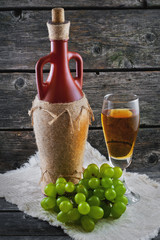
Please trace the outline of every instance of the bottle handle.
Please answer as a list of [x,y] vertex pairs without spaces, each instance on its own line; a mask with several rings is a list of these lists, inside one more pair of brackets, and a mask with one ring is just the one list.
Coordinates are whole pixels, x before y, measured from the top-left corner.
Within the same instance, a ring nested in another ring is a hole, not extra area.
[[78,86],[82,89],[83,81],[83,62],[82,58],[78,53],[74,52],[68,52],[68,60],[74,59],[76,62],[76,77],[74,79]]
[[43,99],[48,88],[48,83],[44,82],[43,81],[43,68],[45,64],[49,63],[53,63],[53,57],[51,52],[50,54],[39,59],[39,60],[36,65],[35,69],[36,73],[36,80],[37,86],[38,96],[41,101]]

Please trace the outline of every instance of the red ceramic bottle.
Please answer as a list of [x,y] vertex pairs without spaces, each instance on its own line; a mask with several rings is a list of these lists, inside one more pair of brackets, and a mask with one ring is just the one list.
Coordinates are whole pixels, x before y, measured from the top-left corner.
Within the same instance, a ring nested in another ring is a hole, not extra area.
[[[60,8],[61,9],[52,9],[52,22],[47,24],[49,32],[49,35],[51,43],[51,53],[48,55],[39,59],[36,65],[36,78],[38,94],[39,99],[52,103],[66,103],[75,101],[81,99],[83,95],[82,89],[83,79],[83,62],[81,57],[78,53],[72,52],[68,52],[68,38],[67,34],[69,35],[69,26],[70,22],[64,21],[64,9]],[[46,81],[44,83],[43,76],[43,66],[47,63],[51,63],[50,72]],[[76,76],[74,79],[71,73],[69,67],[69,61],[74,58],[76,62]],[[68,31],[68,33],[64,33]]]

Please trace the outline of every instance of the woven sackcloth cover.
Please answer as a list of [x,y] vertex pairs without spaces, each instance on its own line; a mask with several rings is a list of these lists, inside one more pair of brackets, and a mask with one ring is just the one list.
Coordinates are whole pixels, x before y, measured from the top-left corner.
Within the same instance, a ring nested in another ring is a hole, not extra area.
[[[142,175],[135,173],[126,173],[126,179],[127,183],[132,190],[140,194],[141,200],[137,203],[127,208],[126,212],[119,219],[112,221],[108,219],[103,219],[96,224],[93,232],[89,233],[85,233],[80,227],[68,226],[57,221],[54,213],[47,212],[42,209],[40,205],[40,202],[43,197],[39,184],[39,180],[41,173],[39,165],[39,158],[37,153],[36,155],[32,156],[26,164],[19,169],[10,171],[4,174],[0,174],[0,197],[4,197],[7,201],[17,205],[19,209],[29,215],[46,221],[53,226],[61,226],[67,234],[76,240],[147,240],[151,239],[157,235],[160,225],[160,184],[150,179],[146,175]],[[96,163],[98,166],[107,161],[104,156],[103,156],[87,142],[85,147],[84,162],[84,167],[91,163]]]
[[41,179],[41,188],[43,193],[44,188],[47,184],[51,182],[55,182],[58,177],[65,177],[69,181],[77,183],[81,177],[83,161],[83,157],[85,146],[86,141],[88,134],[88,129],[93,114],[87,99],[84,94],[81,99],[77,101],[66,103],[48,103],[48,102],[39,100],[37,96],[33,102],[32,107],[30,114],[32,117],[32,121],[40,158],[40,167],[42,172]]

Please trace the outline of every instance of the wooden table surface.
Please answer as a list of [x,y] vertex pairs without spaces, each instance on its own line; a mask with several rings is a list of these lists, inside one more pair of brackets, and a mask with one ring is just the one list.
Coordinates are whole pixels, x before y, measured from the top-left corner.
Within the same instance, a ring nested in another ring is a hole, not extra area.
[[[71,27],[69,45],[69,50],[80,53],[84,61],[84,82],[83,89],[87,96],[95,116],[95,121],[89,130],[88,141],[103,154],[107,155],[100,119],[100,114],[104,95],[113,92],[134,93],[138,95],[140,99],[141,122],[132,163],[127,171],[143,173],[160,182],[160,83],[160,0],[154,0],[83,0],[79,1],[73,0],[66,1],[44,0],[39,1],[25,0],[0,0],[0,10],[0,107],[1,111],[0,118],[0,169],[1,173],[21,166],[37,149],[28,111],[36,94],[35,74],[34,67],[39,58],[49,53],[50,46],[46,24],[47,20],[51,18],[51,9],[55,7],[65,7],[67,19],[71,21]],[[26,215],[18,210],[16,206],[6,202],[4,199],[0,199],[0,239],[5,240],[42,240],[66,240],[71,239],[59,228],[49,226],[47,222],[41,221]],[[70,66],[72,73],[75,74],[75,62],[71,61]],[[46,66],[44,75],[46,75],[50,66]],[[160,234],[154,240],[160,239]]]

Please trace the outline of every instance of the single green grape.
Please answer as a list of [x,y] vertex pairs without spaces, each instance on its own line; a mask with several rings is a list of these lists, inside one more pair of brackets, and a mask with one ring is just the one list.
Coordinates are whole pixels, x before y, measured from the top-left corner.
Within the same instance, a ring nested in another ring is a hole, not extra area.
[[92,195],[94,196],[92,196],[86,201],[88,202],[90,206],[100,206],[100,199],[96,196]]
[[47,209],[46,198],[48,197],[46,197],[42,199],[41,202],[41,207],[47,210],[46,207]]
[[70,193],[74,191],[75,189],[75,185],[71,182],[67,182],[69,183],[66,183],[65,187],[65,191]]
[[126,205],[122,202],[118,202],[118,201],[114,203],[112,207],[112,211],[120,215],[121,215],[125,212],[126,208]]
[[88,183],[89,179],[81,179],[79,182],[79,184],[83,185],[86,189],[89,189],[89,187]]
[[63,196],[59,197],[57,199],[57,206],[59,206],[61,202],[66,201],[70,201],[67,197]]
[[91,174],[91,177],[99,177],[99,172],[100,174],[98,166],[95,164],[89,164],[87,168],[89,174]]
[[101,165],[100,170],[100,176],[102,177],[104,170],[106,170],[109,166],[110,168],[110,165],[106,163],[105,163]]
[[83,179],[90,179],[92,176],[88,170],[87,167],[83,172]]
[[92,218],[88,216],[82,216],[81,219],[81,224],[83,229],[87,232],[92,232],[94,230],[95,224]]
[[123,195],[124,196],[117,197],[115,198],[115,202],[123,202],[126,206],[128,203],[128,198],[127,197]]
[[111,208],[111,214],[114,219],[116,219],[120,218],[122,214],[119,214],[115,212],[113,208]]
[[63,195],[65,192],[65,183],[57,183],[56,186],[56,190],[59,195]]
[[78,209],[79,213],[83,215],[87,215],[90,211],[90,207],[88,203],[87,202],[83,202],[78,205]]
[[109,190],[108,188],[105,192],[105,198],[110,201],[114,200],[116,197],[116,193],[114,189],[109,188]]
[[117,197],[123,196],[125,194],[126,190],[125,186],[123,184],[121,185],[114,186],[116,187],[114,188],[116,192]]
[[43,198],[41,202],[42,209],[43,208],[46,210],[53,209],[55,207],[56,203],[56,199],[51,197],[45,197],[47,198]]
[[67,213],[65,213],[61,211],[57,214],[57,220],[63,223],[69,222],[68,221],[68,217]]
[[104,212],[102,208],[98,206],[91,206],[90,208],[90,212],[88,213],[90,217],[96,219],[97,220],[103,218]]
[[80,184],[81,185],[78,185],[76,189],[77,193],[83,193],[87,198],[88,196],[88,191],[84,186]]
[[82,193],[77,193],[74,198],[76,203],[79,204],[82,202],[85,202],[86,200],[86,196]]
[[100,182],[99,178],[96,178],[94,177],[90,179],[88,183],[90,187],[90,188],[95,189],[99,187],[100,187]]
[[113,182],[114,187],[118,185],[123,185],[122,181],[121,181],[118,179],[114,179],[112,180]]
[[57,193],[56,189],[56,185],[52,183],[49,183],[49,184],[45,186],[44,191],[45,194],[49,197],[55,197]]
[[97,196],[97,198],[98,196],[100,200],[106,199],[105,198],[105,193],[103,188],[98,188],[93,190],[93,195]]
[[62,201],[59,206],[59,208],[62,212],[66,213],[72,209],[73,207],[72,203],[68,201]]
[[57,184],[62,183],[66,183],[67,182],[65,178],[61,177],[59,178],[57,178],[56,183]]
[[70,210],[67,214],[68,220],[71,222],[79,220],[81,215],[80,214],[77,208],[74,208]]
[[121,177],[123,172],[121,168],[119,167],[114,167],[114,173],[113,178],[116,179],[120,178]]
[[101,176],[102,178],[107,177],[112,178],[114,174],[114,169],[111,167],[107,167],[109,168],[106,168],[103,172]]
[[112,207],[110,203],[101,202],[100,206],[103,210],[104,211],[104,215],[103,218],[108,218],[110,215],[111,211],[111,207]]
[[107,177],[105,177],[101,179],[101,185],[105,188],[110,188],[113,183],[112,179]]
[[52,197],[48,197],[48,199],[47,197],[45,201],[48,207],[48,209],[51,209],[55,207],[56,203],[56,199]]

